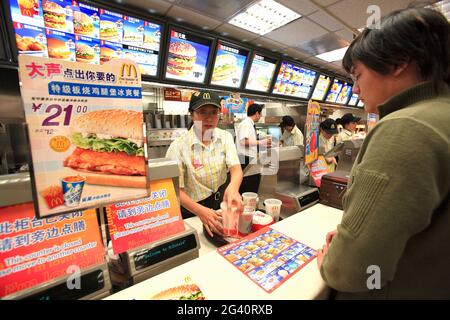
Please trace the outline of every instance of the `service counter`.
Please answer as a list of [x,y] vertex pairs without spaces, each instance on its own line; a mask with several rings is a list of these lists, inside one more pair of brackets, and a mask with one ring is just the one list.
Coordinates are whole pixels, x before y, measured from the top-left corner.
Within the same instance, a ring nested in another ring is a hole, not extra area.
[[[235,267],[216,251],[216,247],[205,238],[200,220],[195,217],[185,220],[188,224],[197,230],[201,243],[200,257],[110,296],[105,299],[111,300],[148,299],[155,294],[171,287],[177,280],[181,285],[184,278],[189,277],[193,283],[197,284],[203,292],[206,299],[211,300],[236,300],[253,299],[267,300],[280,299],[284,300],[301,299],[326,299],[330,291],[322,279],[315,259],[306,265],[280,286],[270,293],[266,292]],[[316,250],[322,247],[325,242],[326,235],[329,231],[334,230],[341,220],[343,211],[320,204],[317,204],[309,208],[287,218],[271,226],[275,230],[280,232]]]

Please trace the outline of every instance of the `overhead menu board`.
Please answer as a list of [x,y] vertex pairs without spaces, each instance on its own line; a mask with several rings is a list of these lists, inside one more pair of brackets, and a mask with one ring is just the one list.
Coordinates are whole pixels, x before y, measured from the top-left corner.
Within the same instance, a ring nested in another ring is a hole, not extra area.
[[329,77],[325,75],[320,75],[320,76],[318,80],[313,93],[311,99],[318,100],[320,101],[324,99],[325,95],[331,81],[330,77]]
[[326,102],[336,102],[337,99],[339,94],[340,93],[343,86],[343,82],[337,79],[334,79],[334,81],[330,88],[326,98]]
[[360,100],[359,99],[357,106],[363,108],[364,107],[364,103]]
[[337,97],[336,102],[336,103],[343,104],[347,104],[348,101],[352,93],[352,85],[345,83],[344,83]]
[[248,60],[249,50],[247,50],[231,45],[219,41],[212,74],[211,83],[213,85],[223,86],[235,88],[240,88],[245,68]]
[[120,58],[126,58],[138,63],[142,74],[153,76],[157,75],[161,35],[161,25],[83,3],[78,1],[66,0],[9,0],[18,53],[22,54],[95,64],[103,64],[113,59]]
[[307,69],[301,67],[287,62],[282,62],[274,88],[272,93],[276,94],[285,95],[306,99],[309,98],[316,76],[317,72]]
[[269,88],[274,75],[276,64],[276,59],[269,58],[255,53],[252,62],[245,89],[263,92],[268,92]]
[[352,106],[356,106],[356,105],[358,101],[358,95],[353,93],[348,104],[348,105]]
[[165,78],[198,83],[204,83],[209,59],[209,54],[211,49],[212,41],[211,39],[201,37],[173,29],[170,32],[169,47],[168,51]]

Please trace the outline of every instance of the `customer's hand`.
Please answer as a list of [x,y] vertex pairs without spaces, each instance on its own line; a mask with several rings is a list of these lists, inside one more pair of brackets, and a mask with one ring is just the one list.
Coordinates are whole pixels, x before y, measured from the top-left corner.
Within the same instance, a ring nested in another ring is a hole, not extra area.
[[197,215],[200,219],[205,227],[206,230],[211,237],[214,237],[213,233],[216,233],[218,235],[222,235],[222,218],[217,212],[212,209],[206,207],[202,207],[202,208],[198,213],[197,211]]
[[326,245],[329,246],[333,238],[338,232],[337,230],[333,230],[335,231],[330,231],[332,232],[327,233],[326,238]]
[[319,249],[317,255],[317,265],[319,270],[320,270],[324,257],[326,254],[328,250],[328,246],[326,245],[325,245],[321,248],[323,249]]
[[236,207],[238,211],[242,211],[243,204],[241,194],[240,196],[239,191],[230,184],[226,189],[224,194],[223,201],[227,204],[227,208]]

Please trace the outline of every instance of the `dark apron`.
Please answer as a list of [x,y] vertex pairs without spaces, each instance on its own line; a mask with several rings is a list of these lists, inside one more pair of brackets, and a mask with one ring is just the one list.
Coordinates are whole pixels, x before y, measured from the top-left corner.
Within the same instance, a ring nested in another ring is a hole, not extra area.
[[[228,180],[221,186],[220,186],[218,190],[207,198],[197,202],[198,203],[206,207],[211,209],[216,210],[220,209],[220,204],[223,200],[223,196],[226,188],[228,185],[229,181]],[[182,206],[181,207],[182,218],[185,219],[190,218],[195,216],[197,216]]]

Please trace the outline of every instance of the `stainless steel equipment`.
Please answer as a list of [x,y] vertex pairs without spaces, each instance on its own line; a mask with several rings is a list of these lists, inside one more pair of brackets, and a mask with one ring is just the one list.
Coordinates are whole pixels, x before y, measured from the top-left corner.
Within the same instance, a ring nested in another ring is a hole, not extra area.
[[259,208],[263,209],[263,203],[265,199],[274,198],[281,200],[283,202],[280,214],[281,218],[286,218],[309,207],[318,202],[319,198],[318,189],[307,184],[309,180],[308,172],[304,170],[303,159],[303,146],[293,146],[289,147],[274,148],[270,150],[270,155],[263,154],[261,158],[271,159],[270,163],[266,160],[268,164],[263,166],[262,171],[262,177],[258,193],[260,199]]

